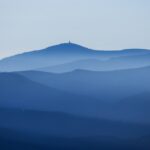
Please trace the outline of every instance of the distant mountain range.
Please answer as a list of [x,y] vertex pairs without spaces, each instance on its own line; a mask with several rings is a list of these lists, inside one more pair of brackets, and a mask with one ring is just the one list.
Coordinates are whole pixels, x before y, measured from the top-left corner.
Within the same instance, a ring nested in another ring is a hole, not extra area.
[[97,150],[101,149],[106,150],[150,150],[150,91],[150,50],[138,49],[131,49],[116,51],[112,51],[92,50],[76,44],[70,43],[65,43],[40,50],[34,51],[17,55],[0,60],[0,149],[17,150],[46,150],[50,149],[57,150],[68,150],[72,149],[83,150]]
[[111,51],[95,50],[89,49],[79,45],[71,43],[63,43],[63,44],[52,46],[42,50],[38,50],[21,54],[10,57],[0,60],[0,70],[1,72],[10,71],[18,71],[33,70],[37,70],[49,72],[64,72],[71,71],[77,69],[84,69],[98,71],[122,69],[135,68],[146,66],[150,65],[150,52],[149,50],[141,49],[131,49],[116,51]]

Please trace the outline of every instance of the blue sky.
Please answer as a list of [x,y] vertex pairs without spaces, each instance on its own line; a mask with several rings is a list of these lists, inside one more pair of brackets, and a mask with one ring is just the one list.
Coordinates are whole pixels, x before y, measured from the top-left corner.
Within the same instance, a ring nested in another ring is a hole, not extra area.
[[70,41],[95,49],[110,50],[115,50],[127,48],[145,48],[150,49],[150,21],[149,17],[150,11],[150,0],[0,0],[0,44],[0,58],[18,53],[43,48],[55,44]]

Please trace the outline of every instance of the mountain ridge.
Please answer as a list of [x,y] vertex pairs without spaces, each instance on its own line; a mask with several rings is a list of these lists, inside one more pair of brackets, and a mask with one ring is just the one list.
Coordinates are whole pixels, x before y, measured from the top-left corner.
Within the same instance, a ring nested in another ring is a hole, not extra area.
[[[98,59],[102,61],[105,61],[113,65],[115,65],[114,68],[115,70],[115,67],[120,68],[125,66],[128,67],[129,65],[138,66],[150,64],[150,52],[149,50],[137,49],[131,50],[111,51],[106,51],[94,50],[72,43],[62,43],[64,44],[55,45],[41,50],[37,50],[16,55],[0,60],[0,71],[3,72],[24,71],[29,70],[33,70],[39,68],[43,68],[43,67],[59,65],[72,62],[74,61],[78,61],[88,59]],[[97,68],[100,64],[102,67],[102,71],[105,67],[105,63],[104,65],[103,62],[99,64],[97,64]],[[136,59],[140,60],[143,55],[142,61],[138,62],[139,63],[134,63],[134,58],[135,60],[136,62]],[[113,62],[109,62],[109,59],[114,59]],[[116,57],[120,57],[118,61],[115,60]],[[108,69],[112,66],[108,64],[107,63]],[[129,60],[127,60],[123,57],[129,57]],[[96,65],[92,65],[91,68],[92,66],[94,67]],[[79,69],[81,68],[76,68]]]
[[36,50],[32,50],[27,52],[23,52],[18,54],[13,55],[0,59],[0,61],[11,57],[18,56],[24,54],[32,53],[37,52],[46,51],[50,49],[51,48],[57,48],[58,46],[62,46],[66,48],[68,46],[73,47],[73,46],[77,48],[77,47],[80,48],[81,48],[95,52],[103,52],[107,53],[111,52],[115,53],[116,52],[128,52],[126,51],[131,52],[131,51],[138,52],[147,52],[149,51],[150,53],[150,49],[136,48],[123,49],[119,50],[106,50],[94,49],[83,46],[78,44],[72,43],[61,43],[59,44],[58,44],[50,46]]

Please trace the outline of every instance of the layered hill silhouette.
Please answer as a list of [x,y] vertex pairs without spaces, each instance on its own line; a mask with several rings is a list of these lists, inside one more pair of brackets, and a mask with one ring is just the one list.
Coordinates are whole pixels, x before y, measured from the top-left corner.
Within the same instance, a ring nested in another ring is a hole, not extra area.
[[[42,70],[46,71],[62,72],[69,71],[75,69],[86,69],[103,71],[104,70],[111,70],[129,68],[136,68],[145,66],[150,65],[150,52],[149,50],[139,49],[132,49],[116,51],[103,51],[93,50],[76,44],[70,43],[64,43],[62,44],[56,45],[42,50],[38,50],[21,54],[6,58],[1,60],[0,63],[0,70],[1,72],[8,71],[14,71],[35,70]],[[60,71],[58,69],[61,67]]]
[[148,92],[150,88],[149,77],[150,71],[150,67],[142,67],[144,68],[134,69],[121,70],[111,71],[100,71],[102,72],[97,71],[77,70],[70,72],[58,74],[52,73],[40,72],[36,71],[18,72],[22,75],[23,75],[31,80],[44,84],[48,86],[62,90],[63,90],[77,94],[80,94],[89,96],[103,99],[103,101],[113,101],[118,98],[118,99],[141,93],[146,92]]
[[140,122],[150,122],[149,117],[150,112],[149,110],[150,100],[149,102],[150,96],[150,90],[149,92],[150,87],[149,81],[150,67],[143,67],[145,68],[135,69],[123,70],[117,71],[97,72],[81,70],[77,70],[72,72],[59,74],[55,74],[42,72],[33,71],[23,72],[18,73],[32,80],[41,84],[71,93],[80,95],[84,95],[86,97],[92,97],[92,104],[87,106],[88,110],[84,108],[84,112],[90,111],[90,116],[101,117],[105,117],[111,119],[123,120]]
[[[138,68],[137,71],[130,70],[126,71],[99,72],[83,71],[77,71],[69,73],[61,74],[54,74],[39,72],[29,72],[7,73],[1,73],[0,78],[1,86],[0,84],[1,91],[0,95],[1,99],[0,104],[4,107],[10,107],[17,108],[38,110],[53,111],[58,111],[65,112],[82,116],[87,116],[91,117],[102,118],[125,121],[133,122],[150,123],[149,115],[150,113],[149,109],[150,99],[149,85],[147,80],[148,78],[148,72],[139,71],[140,74],[138,74]],[[139,80],[143,75],[143,83]],[[122,77],[123,75],[124,79],[119,79],[118,76]],[[144,70],[148,68],[143,68]]]
[[25,132],[36,133],[47,136],[72,138],[75,137],[87,137],[106,136],[111,137],[126,138],[131,137],[129,138],[141,137],[150,134],[150,130],[148,124],[137,124],[125,122],[107,120],[105,119],[101,119],[86,117],[82,117],[77,115],[73,115],[61,112],[43,111],[39,111],[24,109],[25,110],[19,109],[7,109],[1,108],[0,111],[1,121],[0,128],[8,128],[15,131],[18,130],[25,133]]
[[111,57],[108,59],[104,60],[99,58],[92,59],[84,59],[75,61],[68,63],[57,65],[40,68],[35,69],[33,70],[48,72],[59,73],[70,72],[74,70],[82,70],[99,71],[112,71],[116,70],[133,69],[143,67],[150,66],[150,61],[149,63],[150,57],[149,53],[147,54],[141,55],[125,56]]
[[20,54],[0,60],[0,145],[0,149],[6,149],[10,150],[14,149],[19,150],[21,149],[44,150],[52,149],[57,150],[63,149],[68,150],[73,149],[84,150],[97,150],[101,149],[106,150],[120,149],[129,150],[149,150],[150,146],[149,142],[150,140],[150,79],[150,51],[142,49],[129,49],[117,51],[112,51],[94,50],[72,43],[65,43],[39,50],[26,53]]
[[88,111],[87,111],[90,105],[91,106],[93,111],[94,109],[95,103],[102,103],[97,100],[98,99],[93,99],[93,98],[78,94],[75,94],[61,90],[49,87],[39,83],[30,80],[18,74],[14,73],[1,73],[0,76],[0,90],[1,88],[0,96],[1,100],[0,103],[1,107],[12,108],[31,109],[35,110],[56,111],[60,111],[79,114],[90,114],[90,110]]
[[68,114],[59,112],[55,112],[35,111],[31,110],[9,109],[2,109],[1,107],[0,112],[1,119],[0,130],[0,147],[10,149],[15,148],[16,150],[23,149],[34,149],[38,150],[43,149],[45,150],[50,148],[58,150],[63,148],[68,150],[73,148],[80,149],[92,149],[96,150],[100,149],[109,150],[114,148],[119,150],[120,149],[135,149],[139,150],[144,148],[145,150],[149,148],[150,144],[148,143],[149,139],[150,130],[148,125],[135,124],[129,123],[110,121],[102,119],[98,119],[88,118]]

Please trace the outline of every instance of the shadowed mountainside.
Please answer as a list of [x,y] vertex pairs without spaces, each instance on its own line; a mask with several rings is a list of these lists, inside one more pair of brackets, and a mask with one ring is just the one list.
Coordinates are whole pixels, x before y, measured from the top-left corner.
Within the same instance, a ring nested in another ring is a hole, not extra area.
[[[71,113],[76,114],[83,116],[89,116],[93,117],[110,119],[134,122],[150,122],[149,115],[150,113],[149,108],[149,104],[150,94],[146,86],[145,90],[143,85],[147,85],[147,81],[143,84],[137,82],[138,81],[133,75],[130,82],[128,75],[128,81],[120,79],[115,88],[114,83],[108,81],[113,81],[112,78],[116,77],[111,74],[110,80],[106,74],[101,80],[97,79],[96,77],[101,77],[101,73],[96,72],[96,76],[95,77],[95,72],[83,71],[75,71],[75,72],[68,74],[72,76],[66,76],[68,78],[64,78],[65,76],[67,74],[57,74],[57,75],[39,72],[20,72],[21,75],[14,73],[1,73],[0,78],[1,86],[0,84],[1,91],[0,95],[1,99],[0,104],[5,107],[25,108],[41,110],[55,111],[59,111]],[[97,98],[93,95],[92,90],[97,94]],[[140,94],[140,95],[133,90],[137,90],[137,88]],[[131,95],[127,96],[127,95],[129,89]],[[60,79],[51,77],[61,77]],[[43,79],[48,82],[43,83]],[[141,84],[141,88],[136,87]],[[101,84],[101,89],[97,86]],[[94,91],[94,87],[98,92]],[[108,89],[108,82],[110,86]],[[145,77],[143,81],[147,79]],[[91,81],[95,79],[95,82]],[[125,82],[119,82],[123,80]],[[105,99],[109,97],[109,100]],[[71,81],[66,81],[68,79]],[[135,75],[138,77],[138,74]],[[71,86],[68,88],[67,86]],[[53,82],[53,84],[50,83]],[[59,85],[62,84],[62,86]]]
[[134,149],[139,150],[143,149],[146,150],[150,147],[149,140],[150,129],[148,125],[133,124],[122,122],[117,122],[99,119],[85,118],[68,114],[55,112],[50,112],[27,110],[11,109],[7,109],[1,108],[0,111],[1,122],[0,123],[0,149],[7,149],[11,150],[13,149],[18,150],[22,149],[41,150],[47,150],[51,148],[57,150],[68,149],[77,149],[82,150],[87,149],[92,150],[105,149],[103,150],[122,149],[131,149],[136,148]]
[[[15,73],[0,73],[0,90],[1,88],[0,96],[1,100],[0,101],[0,105],[4,107],[12,107],[26,109],[26,108],[33,109],[55,111],[60,111],[73,113],[82,114],[90,114],[92,110],[93,112],[97,111],[94,109],[96,104],[100,105],[102,102],[96,99],[94,99],[90,97],[85,96],[63,91],[64,90],[58,90],[30,80],[22,76]],[[92,109],[88,110],[90,106],[91,108]]]
[[[18,73],[34,81],[56,89],[62,90],[71,93],[81,95],[92,98],[92,102],[87,104],[87,101],[85,100],[86,107],[87,108],[83,107],[85,113],[87,110],[91,112],[87,115],[98,117],[102,117],[112,119],[142,122],[150,122],[149,116],[150,112],[149,110],[150,100],[150,93],[149,88],[150,90],[149,78],[150,70],[149,66],[144,68],[137,69],[133,69],[118,71],[96,72],[87,71],[83,70],[77,70],[69,73],[57,74],[48,73],[42,72],[36,72],[32,71],[28,72],[20,72]],[[80,100],[84,100],[81,97]],[[97,101],[94,100],[97,99]]]
[[58,74],[34,71],[20,72],[18,73],[36,82],[58,89],[64,90],[71,93],[80,94],[92,97],[99,98],[104,101],[113,101],[120,100],[120,99],[134,95],[145,92],[148,92],[150,88],[149,77],[150,71],[150,67],[142,67],[144,68],[134,69],[130,69],[124,70],[99,72],[83,70],[76,70],[71,72]]

